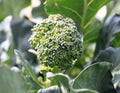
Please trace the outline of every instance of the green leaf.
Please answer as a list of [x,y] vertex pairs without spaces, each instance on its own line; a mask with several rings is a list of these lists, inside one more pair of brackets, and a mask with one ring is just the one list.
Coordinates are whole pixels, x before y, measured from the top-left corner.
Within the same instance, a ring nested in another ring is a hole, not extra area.
[[101,62],[103,63],[97,63],[90,66],[85,69],[78,75],[74,81],[72,86],[74,90],[75,89],[88,89],[100,92],[101,93],[116,93],[116,92],[113,87],[112,82],[112,77],[110,72],[109,71],[111,67],[111,64],[106,62]]
[[100,62],[105,61],[112,63],[113,65],[111,69],[112,70],[113,82],[115,88],[120,87],[120,48],[116,48],[110,47],[100,52],[97,56],[92,63]]
[[37,77],[35,75],[33,69],[32,69],[30,64],[28,63],[30,62],[26,62],[28,61],[24,59],[21,54],[18,50],[15,50],[15,53],[16,55],[20,60],[25,68],[26,71],[30,77],[31,80],[32,78],[33,83],[36,84],[37,87],[36,88],[38,87],[39,89],[43,87],[42,84],[38,83]]
[[27,89],[27,86],[24,79],[22,78],[20,74],[17,73],[12,71],[8,68],[5,66],[1,64],[0,65],[0,93],[33,93]]
[[99,33],[99,32],[103,25],[99,20],[95,19],[94,18],[94,22],[93,20],[90,25],[83,31],[84,37],[84,42],[82,43],[86,44],[91,43],[96,43]]
[[104,5],[111,1],[112,0],[46,0],[45,7],[46,12],[49,14],[55,14],[59,13],[68,17],[72,18],[75,22],[79,23],[82,27],[84,30],[91,22],[91,21],[94,17],[98,10]]

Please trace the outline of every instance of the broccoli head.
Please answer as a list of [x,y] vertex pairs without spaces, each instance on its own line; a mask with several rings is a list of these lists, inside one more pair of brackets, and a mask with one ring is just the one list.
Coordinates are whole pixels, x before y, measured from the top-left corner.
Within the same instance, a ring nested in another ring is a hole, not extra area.
[[35,48],[37,55],[38,58],[41,64],[45,64],[43,65],[53,67],[55,66],[61,69],[65,69],[64,70],[72,66],[75,61],[76,60],[80,57],[83,49],[82,48],[82,44],[83,38],[80,30],[76,25],[76,24],[71,18],[67,18],[59,14],[55,14],[57,15],[51,15],[46,19],[43,20],[40,24],[36,24],[32,29],[33,33],[30,38],[29,41],[31,45]]

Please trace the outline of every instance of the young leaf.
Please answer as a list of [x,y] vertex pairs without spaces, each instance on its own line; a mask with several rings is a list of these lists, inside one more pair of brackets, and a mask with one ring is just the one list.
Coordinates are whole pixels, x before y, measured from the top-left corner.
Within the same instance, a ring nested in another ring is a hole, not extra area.
[[27,89],[27,85],[25,84],[25,80],[20,76],[21,75],[17,73],[12,71],[5,66],[0,64],[0,93],[33,93]]
[[37,77],[35,76],[34,72],[29,63],[30,62],[26,62],[28,61],[24,59],[21,54],[18,50],[15,50],[16,55],[20,60],[25,68],[26,71],[32,80],[33,80],[34,84],[36,84],[36,86],[39,86],[37,87],[42,88],[43,87],[42,84],[38,83]]
[[50,87],[45,89],[41,89],[37,92],[40,93],[59,93],[59,87],[57,86],[52,86]]
[[62,93],[69,93],[70,84],[69,86],[70,79],[69,76],[66,75],[61,73],[59,73],[54,75],[48,78],[53,79],[55,79],[58,83],[59,86]]
[[94,17],[98,10],[104,5],[111,1],[112,0],[46,0],[45,7],[46,12],[50,14],[54,14],[59,13],[66,16],[71,18],[82,26],[82,28],[86,28],[91,22],[91,21]]
[[99,92],[89,89],[84,89],[86,88],[80,89],[73,89],[73,88],[71,89],[75,92],[72,93],[99,93]]
[[111,64],[106,62],[102,62],[104,63],[97,63],[90,66],[83,70],[74,81],[72,86],[74,90],[75,89],[83,89],[81,88],[89,89],[97,91],[101,93],[116,93],[112,84],[112,77],[110,72],[109,71],[111,67]]

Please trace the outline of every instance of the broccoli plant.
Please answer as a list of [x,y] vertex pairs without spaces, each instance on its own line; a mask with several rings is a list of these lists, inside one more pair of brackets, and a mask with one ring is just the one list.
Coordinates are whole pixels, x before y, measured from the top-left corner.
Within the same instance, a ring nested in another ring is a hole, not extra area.
[[77,27],[75,22],[70,18],[65,17],[59,14],[55,14],[57,15],[51,15],[46,19],[44,19],[41,23],[34,26],[32,30],[33,32],[33,33],[29,40],[30,44],[35,48],[37,56],[41,64],[45,65],[46,66],[53,67],[57,67],[61,69],[61,70],[65,70],[71,67],[74,63],[81,55],[83,49],[82,46],[83,37],[81,32],[79,28]]
[[[29,42],[34,49],[32,52],[36,55],[40,63],[39,72],[39,77],[36,76],[30,64],[23,57],[19,51],[15,50],[16,55],[21,62],[24,68],[21,72],[28,85],[30,86],[31,93],[88,93],[120,93],[120,73],[119,75],[120,69],[120,45],[119,41],[120,33],[120,25],[119,27],[120,19],[120,15],[117,14],[109,17],[106,21],[104,19],[105,24],[102,24],[102,28],[97,41],[97,37],[98,33],[96,27],[95,21],[92,20],[97,12],[102,6],[107,4],[111,0],[46,0],[45,7],[45,11],[49,14],[48,18],[44,19],[38,24],[35,25],[32,30],[32,34],[30,38],[29,37]],[[79,68],[83,60],[87,61],[87,56],[85,53],[88,47],[90,47],[91,43],[96,43],[96,48],[93,55],[93,59],[90,59],[90,64],[84,66],[83,70]],[[4,67],[0,67],[2,75],[3,70],[4,72]],[[6,80],[0,79],[3,81],[2,85]],[[72,76],[73,72],[77,75]],[[10,81],[8,85],[12,84]],[[0,91],[1,89],[4,87],[0,87]],[[83,40],[83,35],[84,37],[84,43]],[[84,45],[84,50],[83,48]],[[12,75],[11,78],[12,80]]]

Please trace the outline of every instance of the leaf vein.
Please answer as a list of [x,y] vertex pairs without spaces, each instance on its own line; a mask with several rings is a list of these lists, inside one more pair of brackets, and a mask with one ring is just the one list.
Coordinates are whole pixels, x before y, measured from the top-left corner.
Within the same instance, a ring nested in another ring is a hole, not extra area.
[[68,10],[73,12],[74,13],[82,20],[83,18],[78,14],[80,13],[78,13],[74,10],[68,7],[64,6],[62,6],[63,8],[68,9]]

